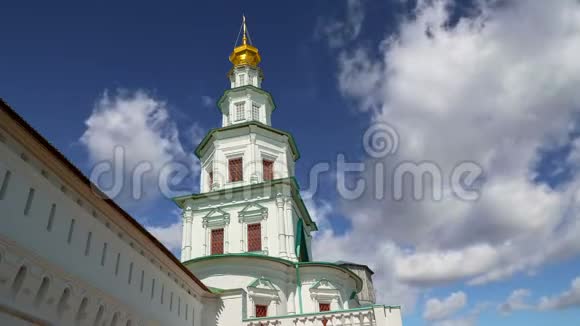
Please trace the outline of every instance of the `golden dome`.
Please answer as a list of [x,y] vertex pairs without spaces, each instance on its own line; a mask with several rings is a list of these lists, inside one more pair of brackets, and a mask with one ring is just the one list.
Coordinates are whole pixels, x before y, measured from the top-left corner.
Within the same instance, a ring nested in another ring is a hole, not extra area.
[[245,17],[243,17],[243,35],[242,44],[234,48],[233,52],[229,55],[229,61],[235,66],[247,65],[255,67],[260,63],[261,57],[257,48],[247,42],[247,30],[245,21]]

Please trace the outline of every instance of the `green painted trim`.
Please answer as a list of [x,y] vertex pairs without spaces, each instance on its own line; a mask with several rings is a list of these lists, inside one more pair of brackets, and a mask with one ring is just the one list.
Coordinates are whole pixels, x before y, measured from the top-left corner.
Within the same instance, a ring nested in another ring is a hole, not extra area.
[[363,281],[360,277],[350,270],[340,265],[334,263],[326,262],[295,262],[288,260],[282,258],[253,253],[229,253],[231,254],[211,255],[195,258],[181,263],[186,266],[191,264],[203,261],[212,260],[223,258],[231,258],[238,257],[253,258],[274,261],[289,266],[301,267],[320,266],[330,267],[338,269],[350,275],[356,282],[357,293],[362,290],[362,285]]
[[221,104],[226,100],[227,96],[229,93],[242,91],[253,90],[264,95],[269,99],[270,103],[272,106],[272,113],[277,107],[273,98],[271,94],[268,92],[262,89],[252,85],[245,85],[243,86],[235,87],[230,89],[226,89],[221,97],[216,101],[216,105],[222,114],[223,112],[221,108]]
[[355,291],[353,291],[350,296],[349,300],[352,300],[356,298],[357,294],[357,292]]
[[340,310],[333,310],[325,312],[305,313],[287,315],[277,316],[273,316],[256,318],[242,319],[243,322],[267,320],[278,319],[283,319],[300,317],[304,317],[321,315],[325,315],[333,313],[344,313],[360,311],[370,310],[376,307],[386,308],[391,309],[400,309],[400,306],[392,306],[382,305],[374,304],[376,305],[355,308]]
[[312,219],[301,197],[297,181],[295,177],[290,177],[286,178],[282,178],[255,184],[243,185],[238,187],[222,189],[215,191],[203,193],[186,195],[175,197],[172,200],[182,209],[185,201],[191,199],[195,200],[197,199],[218,196],[228,193],[241,192],[257,188],[261,188],[266,186],[270,186],[272,187],[281,184],[286,184],[291,186],[291,194],[298,206],[305,223],[315,231],[318,230],[317,224]]
[[337,268],[341,270],[345,271],[355,279],[357,292],[358,293],[362,290],[362,286],[363,282],[361,278],[353,272],[350,270],[337,264],[328,262],[321,262],[313,261],[311,262],[301,262],[295,263],[304,267],[313,266],[323,266]]
[[375,304],[373,305],[372,306],[372,307],[376,307],[392,309],[401,309],[401,306],[399,305],[392,305],[394,306],[388,305]]
[[[297,191],[298,192],[296,196],[294,197],[297,199],[297,203],[300,207],[301,210],[305,211],[307,215],[309,220],[308,222],[312,222],[306,224],[314,228],[314,231],[318,231],[318,227],[316,223],[313,221],[312,220],[307,208],[299,192]],[[297,184],[295,177],[292,177],[296,183]]]
[[201,159],[201,153],[203,149],[209,142],[213,136],[216,132],[220,132],[242,128],[251,126],[255,126],[269,131],[281,135],[286,136],[288,139],[290,147],[292,151],[294,160],[297,161],[300,157],[300,153],[296,144],[295,139],[291,133],[277,129],[260,122],[256,121],[249,121],[242,123],[234,124],[229,126],[218,128],[214,128],[209,131],[196,148],[194,152],[197,157]]
[[216,294],[220,294],[225,292],[226,290],[220,288],[212,287],[208,287],[208,288],[212,293]]
[[293,266],[294,262],[277,257],[269,256],[263,254],[249,253],[231,253],[229,254],[211,255],[199,257],[183,262],[181,263],[187,266],[187,265],[203,261],[209,260],[213,260],[223,258],[239,257],[254,258],[268,260],[284,264],[288,266]]
[[[310,256],[309,258],[307,244],[305,239],[304,230],[304,223],[302,219],[298,219],[295,234],[296,234],[295,239],[295,253],[296,257],[299,257],[298,261],[302,262],[306,262],[310,261]],[[301,250],[305,250],[305,254],[303,255]],[[304,249],[302,245],[302,244],[304,243]]]

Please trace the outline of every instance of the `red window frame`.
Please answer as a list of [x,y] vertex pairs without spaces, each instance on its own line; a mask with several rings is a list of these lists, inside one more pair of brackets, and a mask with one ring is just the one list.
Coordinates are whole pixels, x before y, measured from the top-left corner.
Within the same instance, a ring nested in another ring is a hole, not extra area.
[[270,160],[263,160],[263,177],[265,181],[268,180],[273,180],[274,176],[274,172],[273,167],[274,161]]
[[321,312],[330,311],[330,303],[319,303],[319,311]]
[[229,180],[229,182],[233,182],[242,181],[243,179],[243,165],[242,167],[243,162],[242,158],[238,158],[234,159],[230,159],[228,162]]
[[225,229],[222,228],[218,229],[212,229],[211,232],[211,254],[214,255],[219,254],[223,254],[224,252],[224,230]]
[[268,307],[267,305],[255,305],[255,309],[256,315],[257,318],[262,317],[267,317],[267,313]]
[[249,224],[248,223],[247,228],[248,250],[249,252],[260,251],[262,250],[261,237],[261,225],[260,223],[256,223],[254,224]]

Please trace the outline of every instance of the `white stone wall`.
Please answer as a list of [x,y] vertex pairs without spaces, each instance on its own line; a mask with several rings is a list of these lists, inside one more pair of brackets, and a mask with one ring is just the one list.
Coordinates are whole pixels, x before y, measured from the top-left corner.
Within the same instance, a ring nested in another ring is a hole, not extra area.
[[[294,201],[289,197],[279,196],[272,194],[268,196],[225,202],[219,205],[205,206],[194,206],[193,201],[186,204],[184,219],[184,235],[182,257],[182,262],[195,258],[211,255],[211,230],[215,228],[224,228],[224,253],[243,253],[248,252],[247,231],[247,225],[253,223],[261,223],[262,253],[271,256],[296,261],[295,242],[296,225],[298,220]],[[265,209],[265,214],[258,216],[240,217],[240,213],[246,208],[255,209],[258,205]],[[215,216],[215,222],[203,223],[209,219],[208,214]],[[311,238],[307,229],[307,239]]]
[[31,319],[47,320],[59,325],[73,324],[76,318],[82,319],[77,324],[90,325],[98,318],[108,325],[210,325],[215,316],[204,316],[204,311],[211,313],[215,300],[174,264],[154,245],[118,216],[105,216],[85,194],[78,193],[68,179],[62,181],[60,172],[46,166],[38,156],[49,153],[30,152],[6,131],[0,128],[0,292],[0,310],[5,315],[17,316],[21,314]]
[[[187,265],[203,282],[209,286],[224,289],[243,289],[248,295],[246,309],[248,318],[255,317],[254,304],[263,304],[268,306],[268,316],[284,316],[289,314],[312,313],[318,312],[319,303],[330,303],[332,311],[355,308],[349,300],[351,295],[357,288],[356,282],[350,274],[341,269],[322,265],[300,266],[298,275],[302,289],[298,290],[296,268],[294,264],[289,264],[263,259],[247,257],[221,257],[216,259],[191,263]],[[265,287],[256,290],[250,287],[250,284],[259,278],[265,278],[272,284],[274,292]],[[328,282],[315,288],[312,287],[324,279]]]
[[[257,121],[267,125],[271,125],[271,115],[274,108],[269,95],[254,88],[244,88],[240,89],[235,89],[227,93],[227,97],[223,98],[223,102],[219,103],[222,114],[222,127],[233,125],[250,121]],[[258,116],[255,116],[252,111],[252,103],[259,105],[259,112]],[[238,115],[236,107],[238,103],[243,105],[243,116]]]
[[[303,288],[302,292],[303,308],[305,313],[319,312],[319,303],[329,303],[332,310],[338,310],[356,308],[349,299],[354,290],[356,292],[356,283],[348,274],[340,270],[331,268],[325,268],[317,266],[305,266],[300,268],[300,277]],[[322,279],[328,280],[328,284],[322,284],[316,289],[312,287]]]
[[[276,139],[270,138],[263,135],[251,132],[252,133],[229,138],[216,140],[211,146],[212,147],[201,160],[202,170],[200,181],[200,186],[201,192],[208,192],[212,190],[232,188],[255,183],[263,182],[263,170],[262,161],[265,159],[274,161],[274,179],[285,178],[294,175],[294,161],[286,139],[281,137]],[[240,156],[243,161],[243,180],[236,182],[229,182],[228,159],[239,158]],[[209,176],[209,171],[213,171],[213,185],[210,185]]]
[[[245,65],[247,66],[240,66],[232,68],[232,74],[229,75],[231,89],[232,88],[248,85],[252,85],[256,87],[261,88],[261,84],[263,79],[260,74],[260,68],[253,67]],[[241,76],[242,75],[245,77],[241,78]]]

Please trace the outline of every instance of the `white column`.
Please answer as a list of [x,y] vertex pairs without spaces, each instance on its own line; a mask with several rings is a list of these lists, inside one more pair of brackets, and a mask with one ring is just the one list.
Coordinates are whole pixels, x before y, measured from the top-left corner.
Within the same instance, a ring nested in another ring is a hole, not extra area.
[[212,187],[211,187],[213,191],[223,188],[226,182],[226,172],[228,163],[225,156],[219,144],[214,143],[215,150],[213,158],[212,166],[213,176],[214,181]]
[[282,169],[279,173],[278,179],[279,178],[286,178],[290,176],[289,165],[287,155],[287,149],[286,146],[280,156],[280,160],[279,165]]
[[192,243],[192,233],[191,235],[192,227],[193,214],[190,207],[186,207],[183,212],[183,228],[182,237],[183,235],[182,244],[183,244],[182,251],[182,261],[191,259]]
[[296,285],[293,283],[289,283],[288,286],[288,296],[287,300],[288,306],[288,314],[294,314],[296,313],[295,302],[295,293]]
[[284,199],[282,194],[278,194],[276,198],[277,211],[276,218],[278,222],[278,231],[279,249],[280,247],[279,255],[283,258],[287,258],[287,248],[286,243],[287,245],[286,234],[286,223],[284,215]]
[[230,253],[229,252],[229,224],[225,224],[227,225],[224,225],[224,254]]
[[294,247],[295,232],[294,225],[292,215],[292,200],[288,196],[285,200],[285,210],[286,214],[285,218],[288,232],[287,233],[287,248],[289,248],[288,252],[288,256],[293,259],[297,259]]
[[261,224],[260,222],[261,228],[263,230],[261,230],[263,237],[262,236],[263,239],[262,250],[266,252],[266,254],[269,254],[268,247],[268,226],[267,228],[268,219],[264,218],[263,218]]
[[[250,163],[248,167],[249,167],[250,171],[250,183],[254,184],[259,182],[260,178],[259,177],[257,161],[256,139],[256,135],[252,132],[250,135]],[[252,103],[248,103],[250,107],[250,111],[251,109]]]
[[185,218],[182,218],[182,244],[181,257],[181,261],[183,262],[189,259],[187,256],[186,250],[187,246],[187,242],[186,226],[185,228],[186,223]]
[[245,244],[247,233],[246,231],[245,233],[245,224],[244,222],[240,220],[240,231],[241,229],[240,238],[240,252],[246,252],[247,250]]
[[250,318],[254,318],[255,316],[255,307],[253,298],[250,294],[250,296],[248,296],[248,302],[250,306],[249,309],[249,316]]
[[203,255],[205,256],[209,255],[208,249],[208,245],[209,229],[207,228],[207,224],[204,223],[203,226],[204,238],[203,251]]
[[201,169],[200,178],[200,185],[199,190],[200,188],[200,193],[206,192],[211,190],[211,185],[207,186],[206,185],[207,182],[206,177],[205,169],[202,165]]

